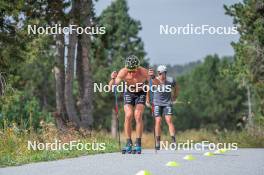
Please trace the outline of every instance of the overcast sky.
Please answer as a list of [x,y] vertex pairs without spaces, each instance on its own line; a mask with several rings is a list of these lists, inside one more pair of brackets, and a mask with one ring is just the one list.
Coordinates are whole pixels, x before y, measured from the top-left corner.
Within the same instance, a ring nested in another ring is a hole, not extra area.
[[[147,56],[152,64],[183,64],[204,58],[207,54],[217,54],[221,56],[229,55],[233,55],[234,52],[230,44],[233,41],[237,41],[240,35],[164,35],[160,35],[160,25],[165,25],[184,26],[187,24],[194,24],[195,26],[206,25],[231,27],[233,26],[232,22],[232,18],[224,14],[223,4],[230,5],[240,1],[238,0],[128,0],[129,9],[129,13],[133,18],[141,21],[143,29],[140,33],[140,35],[143,40]],[[111,3],[111,0],[99,0],[95,5],[97,15],[99,15],[103,9]]]

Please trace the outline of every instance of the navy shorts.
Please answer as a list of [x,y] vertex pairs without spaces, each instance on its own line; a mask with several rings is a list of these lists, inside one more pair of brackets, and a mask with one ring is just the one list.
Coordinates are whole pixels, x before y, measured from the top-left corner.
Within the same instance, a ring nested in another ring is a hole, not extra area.
[[128,92],[124,92],[124,104],[129,104],[134,106],[138,104],[142,104],[145,105],[146,99],[146,92],[142,91],[138,92],[132,92],[126,91]]
[[154,116],[157,117],[167,115],[171,115],[173,114],[173,110],[172,106],[168,105],[170,106],[154,106]]

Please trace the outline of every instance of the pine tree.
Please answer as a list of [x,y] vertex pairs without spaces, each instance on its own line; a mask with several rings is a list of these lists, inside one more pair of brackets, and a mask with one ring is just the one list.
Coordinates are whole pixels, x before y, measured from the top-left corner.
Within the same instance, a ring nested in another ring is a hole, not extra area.
[[240,38],[238,42],[233,44],[235,52],[235,62],[230,71],[234,76],[241,84],[246,82],[247,86],[253,86],[251,88],[256,96],[255,103],[257,107],[257,111],[260,111],[262,116],[264,116],[264,53],[264,17],[263,13],[264,5],[263,0],[249,0],[240,2],[230,6],[224,6],[226,10],[226,14],[232,16],[234,24],[238,27]]

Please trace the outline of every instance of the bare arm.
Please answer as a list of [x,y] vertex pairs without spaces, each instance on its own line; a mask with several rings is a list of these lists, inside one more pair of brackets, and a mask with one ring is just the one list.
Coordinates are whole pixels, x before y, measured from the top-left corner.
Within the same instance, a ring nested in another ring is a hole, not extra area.
[[146,98],[146,105],[147,107],[151,107],[150,100],[150,91],[147,91]]
[[155,77],[155,73],[153,69],[151,68],[148,69],[148,70],[144,68],[143,67],[143,71],[145,76],[148,81],[150,81],[151,78],[152,80],[152,84],[154,85],[158,85],[159,84],[159,80],[156,78]]
[[125,72],[124,69],[122,69],[117,73],[116,71],[112,72],[111,77],[111,79],[109,83],[109,85],[111,88],[114,84],[115,82],[115,86],[116,85],[120,84],[122,80],[123,80],[125,76]]
[[160,83],[160,81],[155,77],[156,78],[152,79],[152,84],[155,85],[159,85]]

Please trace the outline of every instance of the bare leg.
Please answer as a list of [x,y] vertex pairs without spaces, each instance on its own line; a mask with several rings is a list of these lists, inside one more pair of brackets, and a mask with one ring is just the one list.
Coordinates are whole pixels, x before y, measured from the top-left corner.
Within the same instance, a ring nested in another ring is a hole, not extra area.
[[171,136],[175,136],[175,128],[172,121],[172,116],[171,115],[166,115],[165,117],[167,125],[168,123],[169,131]]
[[161,127],[162,117],[160,116],[156,117],[155,118],[155,130],[156,136],[161,136]]
[[133,113],[133,106],[128,104],[125,104],[124,107],[125,117],[124,128],[125,134],[127,138],[127,139],[131,139],[131,134],[132,130],[131,128]]
[[142,104],[137,104],[135,108],[135,111],[134,115],[136,122],[136,134],[137,138],[141,138],[142,137],[143,129],[143,122],[142,118],[144,110],[144,105]]

